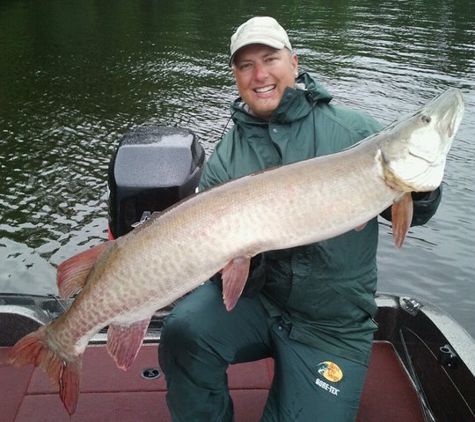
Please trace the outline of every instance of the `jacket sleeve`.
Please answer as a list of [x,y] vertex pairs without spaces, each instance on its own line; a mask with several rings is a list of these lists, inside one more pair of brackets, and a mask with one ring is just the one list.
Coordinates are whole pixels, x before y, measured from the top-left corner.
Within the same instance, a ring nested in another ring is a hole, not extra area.
[[202,174],[200,180],[199,187],[199,191],[204,190],[212,186],[220,184],[230,180],[231,178],[228,169],[228,164],[221,151],[225,147],[221,145],[228,135],[225,135],[222,141],[217,144],[214,150],[208,159],[206,163]]
[[200,180],[199,187],[199,191],[202,191],[210,187],[224,182],[229,180],[226,170],[221,160],[217,153],[213,153],[209,158],[206,163],[202,174]]
[[[436,212],[441,201],[442,195],[442,185],[433,191],[425,193],[417,193],[413,192],[412,195],[414,211],[411,226],[418,226],[426,224]],[[391,221],[391,206],[384,211],[380,215],[388,221]]]

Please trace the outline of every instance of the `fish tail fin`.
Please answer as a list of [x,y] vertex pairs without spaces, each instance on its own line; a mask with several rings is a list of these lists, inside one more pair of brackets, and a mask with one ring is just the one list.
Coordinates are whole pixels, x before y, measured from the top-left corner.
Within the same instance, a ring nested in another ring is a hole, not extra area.
[[109,248],[114,241],[109,241],[96,246],[84,252],[78,254],[61,263],[57,269],[57,283],[59,294],[62,298],[69,298],[81,290],[85,284],[92,268],[100,255]]
[[394,243],[397,248],[401,248],[406,237],[406,235],[411,225],[413,216],[413,203],[411,193],[405,193],[400,199],[392,204],[392,216],[391,218],[392,222]]
[[37,367],[41,368],[48,376],[54,385],[59,386],[60,397],[67,411],[71,415],[75,412],[78,400],[80,388],[82,362],[80,356],[71,361],[67,361],[53,351],[49,345],[46,330],[47,326],[42,326],[36,331],[24,337],[17,342],[10,353],[8,360],[10,364],[20,367],[26,364],[33,364]]

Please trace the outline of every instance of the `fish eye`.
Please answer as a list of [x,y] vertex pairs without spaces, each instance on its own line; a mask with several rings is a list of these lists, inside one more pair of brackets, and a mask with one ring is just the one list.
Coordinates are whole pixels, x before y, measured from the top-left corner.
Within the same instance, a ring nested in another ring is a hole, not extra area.
[[425,123],[430,123],[431,121],[431,117],[427,115],[422,115],[421,118],[422,122]]

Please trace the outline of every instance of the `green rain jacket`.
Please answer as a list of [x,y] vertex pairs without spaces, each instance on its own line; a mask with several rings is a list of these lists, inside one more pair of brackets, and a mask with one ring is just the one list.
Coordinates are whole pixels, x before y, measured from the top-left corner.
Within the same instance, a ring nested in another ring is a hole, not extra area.
[[[373,336],[376,326],[373,319],[378,309],[374,299],[377,279],[376,253],[378,240],[378,223],[375,217],[359,232],[354,230],[329,240],[305,246],[284,250],[265,252],[252,260],[250,276],[244,294],[257,290],[260,299],[271,316],[279,317],[287,326],[293,339],[364,364],[368,364]],[[200,190],[263,169],[338,152],[382,129],[382,125],[372,118],[360,112],[329,104],[332,98],[328,92],[305,72],[300,72],[296,89],[287,88],[281,102],[268,122],[249,114],[247,106],[238,98],[231,106],[234,125],[216,146],[205,167],[200,184]]]

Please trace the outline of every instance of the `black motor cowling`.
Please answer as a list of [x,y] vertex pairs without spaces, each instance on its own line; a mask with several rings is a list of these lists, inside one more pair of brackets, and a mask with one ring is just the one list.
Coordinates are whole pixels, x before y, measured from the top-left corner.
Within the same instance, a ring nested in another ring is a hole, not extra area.
[[123,235],[132,230],[134,224],[140,221],[145,214],[163,210],[195,192],[202,172],[205,158],[204,149],[199,143],[195,134],[190,130],[178,127],[139,127],[125,134],[119,144],[110,162],[108,179],[109,191],[109,237],[116,238]]

